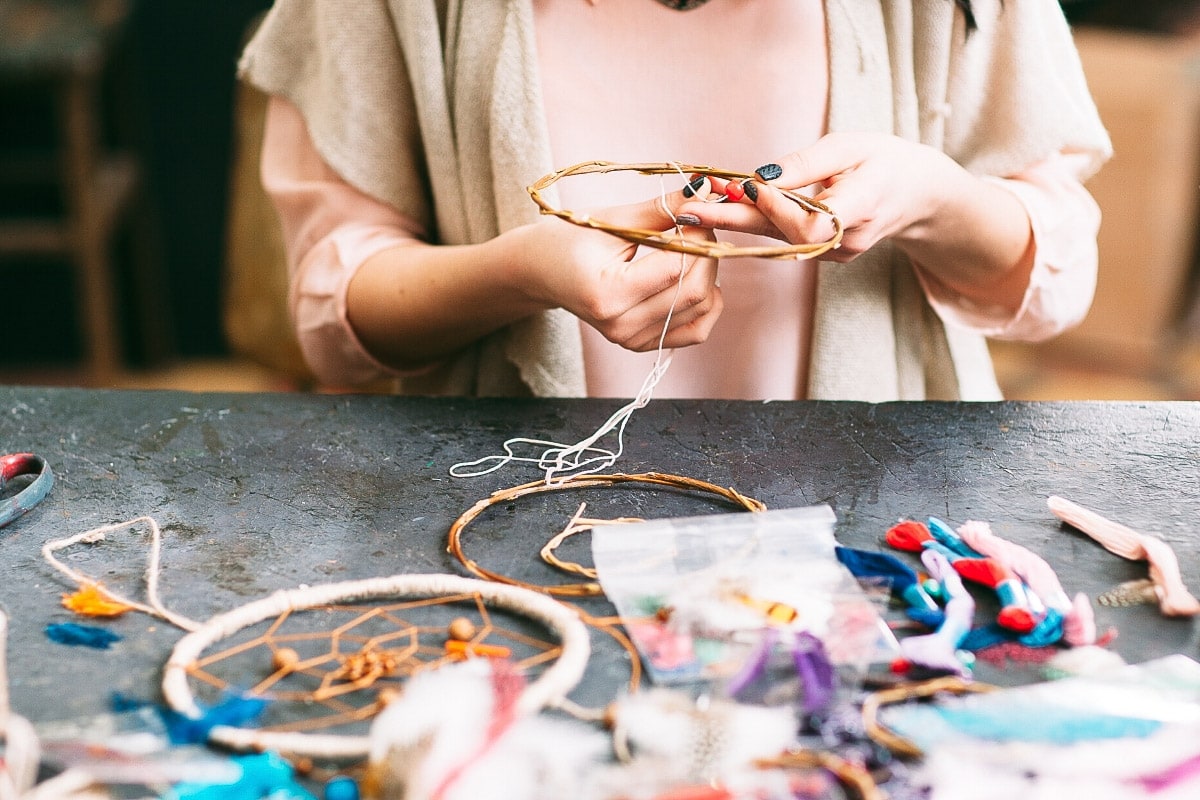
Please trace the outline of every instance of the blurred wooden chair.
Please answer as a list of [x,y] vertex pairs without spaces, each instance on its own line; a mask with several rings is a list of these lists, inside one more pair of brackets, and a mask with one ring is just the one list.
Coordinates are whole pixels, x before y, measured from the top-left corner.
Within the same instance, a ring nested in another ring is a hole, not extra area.
[[235,92],[233,157],[231,166],[223,308],[223,327],[228,346],[233,353],[271,370],[298,388],[313,388],[314,379],[304,360],[291,323],[287,302],[288,282],[286,259],[278,217],[261,183],[259,168],[267,95],[240,81]]
[[[61,199],[51,213],[38,208],[0,218],[0,259],[59,258],[68,262],[73,270],[78,313],[90,384],[108,384],[122,364],[121,321],[117,290],[119,280],[113,256],[114,238],[121,225],[145,220],[136,205],[144,176],[135,155],[108,149],[102,98],[104,81],[130,12],[128,0],[0,0],[0,90],[44,95],[54,140],[32,149],[0,153],[0,185],[19,206],[20,193],[34,191],[33,187],[52,183]],[[133,288],[147,354],[153,358],[170,349],[159,266],[151,257],[134,258]]]

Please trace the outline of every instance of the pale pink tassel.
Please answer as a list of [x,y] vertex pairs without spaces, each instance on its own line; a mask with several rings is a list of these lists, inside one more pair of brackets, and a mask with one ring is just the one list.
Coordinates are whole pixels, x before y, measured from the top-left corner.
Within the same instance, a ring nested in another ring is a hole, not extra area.
[[958,528],[958,533],[971,548],[1006,565],[1023,580],[1045,604],[1063,616],[1063,639],[1072,646],[1094,644],[1096,633],[1094,612],[1086,595],[1077,595],[1075,603],[1068,597],[1052,567],[1041,556],[1025,547],[994,534],[987,522],[980,521],[968,521]]
[[1097,630],[1094,611],[1089,598],[1085,593],[1080,592],[1075,595],[1072,605],[1072,610],[1064,618],[1063,639],[1069,644],[1074,646],[1089,645],[1096,643],[1097,637]]
[[1187,616],[1200,614],[1200,603],[1188,590],[1183,581],[1178,561],[1170,545],[1158,538],[1142,534],[1060,497],[1050,496],[1047,501],[1050,509],[1058,518],[1088,535],[1110,552],[1130,560],[1146,560],[1149,564],[1149,576],[1154,584],[1161,612],[1169,616]]
[[964,586],[960,577],[946,557],[935,550],[925,550],[920,557],[933,578],[941,582],[948,598],[945,608],[944,620],[937,630],[930,634],[900,639],[901,655],[910,662],[931,669],[949,672],[964,678],[970,678],[970,671],[958,657],[957,652],[964,638],[971,630],[975,607],[974,599]]

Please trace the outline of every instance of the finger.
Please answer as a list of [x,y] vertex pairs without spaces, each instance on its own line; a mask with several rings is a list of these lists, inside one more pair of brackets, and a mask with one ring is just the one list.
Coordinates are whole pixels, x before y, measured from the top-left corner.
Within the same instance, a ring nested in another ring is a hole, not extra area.
[[704,342],[723,309],[724,304],[722,290],[716,286],[707,287],[700,302],[672,302],[667,317],[657,317],[644,327],[627,337],[625,346],[632,350],[642,352],[656,349],[660,346],[669,348],[693,345]]
[[[817,211],[810,210],[782,192],[767,184],[762,184],[758,191],[755,207],[769,223],[781,233],[784,239],[794,244],[809,243],[817,243],[827,241],[835,235],[836,230],[834,221],[831,215]],[[836,215],[837,209],[831,209]]]
[[748,197],[736,202],[724,202],[720,203],[693,201],[684,202],[678,209],[679,215],[685,215],[705,228],[732,230],[761,235],[780,239],[784,238],[778,228],[758,210]]
[[723,309],[723,297],[718,290],[713,299],[714,301],[706,313],[697,315],[685,322],[674,324],[664,334],[662,330],[648,330],[649,335],[644,344],[630,349],[634,349],[639,352],[645,352],[657,350],[661,346],[664,350],[697,345],[706,342],[717,322]]
[[[643,303],[652,308],[661,322],[673,308],[685,308],[700,301],[705,293],[716,285],[718,264],[716,259],[664,250],[649,250],[646,255],[629,264],[629,271],[647,276],[643,286],[645,291]],[[694,229],[701,234],[692,238],[707,241],[715,241],[715,235],[707,229]]]
[[[622,337],[626,346],[632,349],[651,349],[657,346],[665,331],[670,340],[677,341],[681,339],[675,332],[689,327],[715,310],[718,315],[723,305],[720,290],[717,285],[718,265],[715,259],[687,256],[666,252],[655,252],[630,265],[630,269],[669,276],[670,280],[659,290],[628,311],[620,326],[627,332]],[[684,334],[681,338],[686,339],[692,334]]]
[[669,230],[677,226],[677,213],[674,209],[678,208],[685,200],[681,192],[666,193],[635,203],[610,207],[594,212],[592,216],[615,226],[645,230],[660,231]]
[[[638,203],[610,207],[595,212],[592,216],[618,226],[663,231],[682,226],[695,225],[694,220],[679,217],[681,206],[705,201],[709,204],[741,199],[741,191],[730,197],[724,195],[725,189],[731,182],[697,173],[686,176],[688,180],[680,190],[661,193]],[[740,190],[740,182],[731,189]]]
[[808,147],[788,154],[774,162],[762,165],[754,171],[760,181],[784,188],[795,189],[832,182],[838,176],[857,165],[860,161],[861,146],[855,144],[852,138],[835,134],[822,137]]

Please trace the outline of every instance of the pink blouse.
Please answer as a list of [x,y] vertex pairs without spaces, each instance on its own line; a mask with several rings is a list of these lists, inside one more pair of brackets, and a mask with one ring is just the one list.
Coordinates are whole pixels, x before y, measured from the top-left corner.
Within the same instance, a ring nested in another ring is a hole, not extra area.
[[[823,132],[827,74],[823,9],[820,0],[779,3],[715,3],[684,14],[644,0],[608,0],[592,3],[534,0],[543,94],[555,166],[596,159],[624,162],[679,161],[748,170],[815,141]],[[425,236],[414,221],[348,185],[317,154],[298,109],[275,96],[268,107],[262,166],[263,183],[280,213],[292,277],[289,301],[302,349],[313,370],[329,385],[350,386],[395,373],[365,351],[348,320],[346,290],[358,266],[380,250]],[[655,390],[655,396],[745,399],[796,399],[804,397],[816,272],[811,262],[734,259],[722,263],[720,277],[726,308],[706,343],[674,352],[672,365]],[[1099,209],[1078,178],[1077,165],[1069,154],[1052,154],[1019,176],[994,180],[1014,193],[1029,213],[1037,249],[1032,279],[1018,314],[977,306],[924,275],[921,282],[934,309],[947,322],[999,339],[1040,340],[1077,323],[1086,314],[1095,287]],[[633,353],[609,342],[589,326],[581,325],[588,390],[591,396],[635,396],[654,363],[654,353]],[[558,185],[563,206],[576,209],[622,204],[677,188],[681,182],[612,172],[600,178],[563,179]],[[730,63],[745,65],[745,73],[799,76],[791,81],[748,82]],[[672,25],[688,46],[674,50],[657,39],[663,25]],[[739,47],[737,60],[712,57],[733,42]],[[702,110],[693,106],[696,86],[710,99]],[[587,26],[587,38],[569,34]],[[735,240],[742,236],[723,232],[721,238]]]

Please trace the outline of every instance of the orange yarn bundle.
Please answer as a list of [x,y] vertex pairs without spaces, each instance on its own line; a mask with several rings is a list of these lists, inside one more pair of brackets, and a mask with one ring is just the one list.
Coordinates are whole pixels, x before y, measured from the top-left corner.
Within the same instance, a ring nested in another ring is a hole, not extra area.
[[80,615],[96,617],[116,617],[134,608],[129,605],[112,599],[97,583],[87,583],[74,593],[62,595],[62,606]]

